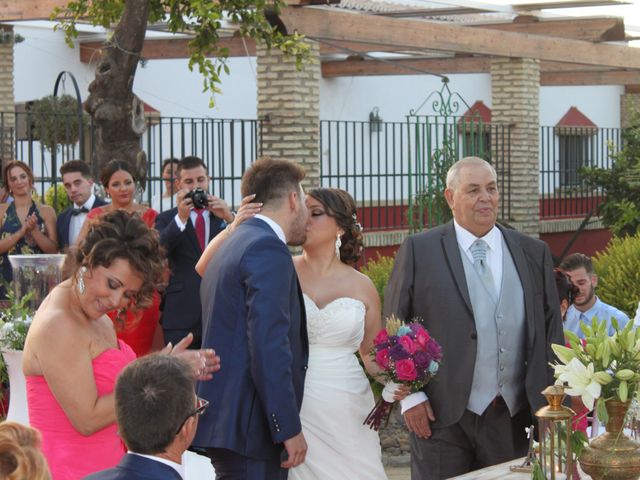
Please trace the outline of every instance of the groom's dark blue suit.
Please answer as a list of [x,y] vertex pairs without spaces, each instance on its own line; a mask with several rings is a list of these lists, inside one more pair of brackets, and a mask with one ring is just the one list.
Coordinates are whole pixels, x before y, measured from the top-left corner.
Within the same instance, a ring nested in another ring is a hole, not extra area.
[[144,457],[132,454],[125,454],[116,467],[98,472],[88,476],[83,480],[183,480],[176,470],[169,466],[160,462]]
[[305,310],[301,291],[289,250],[267,223],[258,218],[252,218],[240,225],[209,264],[201,284],[201,295],[203,311],[203,348],[214,348],[221,359],[221,369],[211,381],[198,383],[198,395],[210,401],[211,405],[199,423],[193,446],[230,450],[246,458],[279,465],[284,441],[301,433],[300,410],[308,358],[308,345]]

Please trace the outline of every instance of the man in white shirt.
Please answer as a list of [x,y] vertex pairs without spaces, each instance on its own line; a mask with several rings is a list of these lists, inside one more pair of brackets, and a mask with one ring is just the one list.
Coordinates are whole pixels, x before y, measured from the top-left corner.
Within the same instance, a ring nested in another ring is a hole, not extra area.
[[89,166],[86,162],[79,160],[73,160],[63,164],[60,168],[63,184],[68,196],[72,202],[72,206],[61,212],[56,221],[57,236],[60,250],[63,251],[69,247],[74,245],[90,210],[97,207],[105,205],[107,203],[93,194],[93,187],[94,183],[91,175]]
[[564,321],[564,329],[572,331],[581,338],[585,338],[581,328],[581,323],[591,325],[592,320],[595,316],[599,321],[606,321],[609,335],[613,335],[615,331],[611,320],[615,318],[621,330],[629,321],[629,317],[625,313],[613,306],[606,303],[599,299],[595,292],[598,282],[598,278],[593,269],[591,258],[581,253],[574,253],[563,260],[559,267],[566,275],[577,290],[573,303],[567,310]]
[[118,432],[128,448],[128,452],[116,467],[89,475],[85,480],[113,480],[125,478],[129,480],[181,480],[185,479],[182,456],[193,440],[198,424],[198,418],[206,409],[209,403],[196,396],[193,379],[189,366],[178,357],[166,354],[156,353],[138,359],[127,366],[118,377],[115,389],[115,403]]
[[[161,243],[166,249],[171,275],[161,303],[162,314],[161,321],[165,342],[177,343],[190,332],[195,336],[190,348],[200,349],[202,333],[201,304],[199,292],[201,278],[195,270],[195,266],[208,242],[225,228],[227,224],[233,221],[234,215],[225,201],[207,192],[210,180],[206,167],[200,157],[188,156],[181,160],[176,173],[180,190],[177,192],[176,206],[158,215],[155,226],[159,232]],[[193,200],[188,194],[198,188],[204,190],[207,205],[202,208],[195,208]]]

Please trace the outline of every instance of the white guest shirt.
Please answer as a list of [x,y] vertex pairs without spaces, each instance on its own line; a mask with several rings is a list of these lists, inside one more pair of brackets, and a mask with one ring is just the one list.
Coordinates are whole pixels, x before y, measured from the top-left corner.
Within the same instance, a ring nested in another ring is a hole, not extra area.
[[[79,234],[87,217],[87,213],[79,213],[81,214],[71,216],[69,227],[69,246],[75,245]],[[93,205],[95,201],[95,195],[91,194],[89,198],[84,204],[79,206],[74,203],[73,208],[80,208],[84,207],[89,211]]]

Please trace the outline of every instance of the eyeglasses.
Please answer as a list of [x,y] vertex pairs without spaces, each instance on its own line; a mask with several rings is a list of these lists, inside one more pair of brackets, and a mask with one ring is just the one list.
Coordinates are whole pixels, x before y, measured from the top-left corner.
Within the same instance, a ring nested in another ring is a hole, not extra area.
[[196,403],[196,409],[188,415],[186,417],[181,423],[176,431],[176,435],[179,433],[188,419],[194,416],[202,416],[208,407],[210,402],[208,400],[198,397],[197,396]]

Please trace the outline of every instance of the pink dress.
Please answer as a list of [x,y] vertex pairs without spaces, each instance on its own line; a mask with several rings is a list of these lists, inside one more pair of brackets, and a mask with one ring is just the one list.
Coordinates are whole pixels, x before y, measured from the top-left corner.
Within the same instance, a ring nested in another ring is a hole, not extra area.
[[[42,450],[46,458],[54,480],[78,480],[91,473],[116,466],[126,450],[117,432],[117,427],[115,423],[89,436],[83,436],[72,425],[50,390],[44,376],[29,376],[26,378],[28,407],[31,426],[39,430],[42,435]],[[99,397],[113,392],[117,375],[125,366],[137,357],[129,346],[119,340],[119,348],[109,348],[92,360],[95,381]]]

